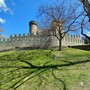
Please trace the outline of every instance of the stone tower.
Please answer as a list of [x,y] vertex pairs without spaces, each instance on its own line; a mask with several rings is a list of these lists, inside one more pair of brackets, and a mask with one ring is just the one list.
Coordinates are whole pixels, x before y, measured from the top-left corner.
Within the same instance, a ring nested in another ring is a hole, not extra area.
[[32,35],[36,35],[36,34],[38,30],[38,24],[34,21],[30,21],[29,24],[29,33]]

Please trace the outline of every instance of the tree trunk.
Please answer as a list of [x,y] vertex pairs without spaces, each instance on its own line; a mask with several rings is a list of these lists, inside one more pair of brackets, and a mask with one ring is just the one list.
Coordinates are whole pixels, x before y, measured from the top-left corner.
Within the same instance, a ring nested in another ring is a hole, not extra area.
[[59,39],[59,51],[63,50],[62,49],[62,39]]
[[82,35],[86,37],[86,38],[90,40],[90,36],[87,35],[83,33],[83,29],[82,28],[81,33]]

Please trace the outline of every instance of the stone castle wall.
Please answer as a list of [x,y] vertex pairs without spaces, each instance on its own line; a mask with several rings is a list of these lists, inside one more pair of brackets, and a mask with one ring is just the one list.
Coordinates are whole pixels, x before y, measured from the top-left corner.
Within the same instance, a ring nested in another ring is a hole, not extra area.
[[[34,35],[26,34],[28,35],[22,34],[24,35],[18,34],[20,35],[11,35],[9,39],[5,40],[4,38],[4,40],[0,40],[0,50],[7,49],[9,49],[19,47],[25,47],[40,48],[49,48],[58,47],[59,43],[57,38],[54,36],[47,35],[43,35],[40,33],[41,34]],[[83,45],[84,43],[84,42],[80,36],[81,35],[68,35],[68,34],[63,38],[62,42],[62,46],[66,46],[71,45],[69,46],[78,45]]]
[[[5,40],[0,40],[0,50],[16,48],[28,47],[37,48],[51,48],[58,47],[59,45],[59,41],[56,37],[52,35],[52,30],[36,30],[38,29],[37,25],[38,26],[36,22],[32,21],[29,23],[29,25],[30,29],[28,34],[26,35],[27,34],[20,35],[22,34],[16,35],[11,35],[10,38],[6,39],[7,40],[3,39]],[[79,36],[81,35],[73,35],[65,34],[67,35],[63,38],[62,42],[62,46],[66,46],[71,45],[69,46],[78,45],[82,45],[84,44],[84,40],[83,42],[82,37]]]

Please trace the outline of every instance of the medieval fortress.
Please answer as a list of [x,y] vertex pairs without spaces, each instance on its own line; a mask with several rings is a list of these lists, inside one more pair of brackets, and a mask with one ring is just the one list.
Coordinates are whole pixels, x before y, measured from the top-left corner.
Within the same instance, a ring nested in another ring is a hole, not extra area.
[[[10,38],[6,39],[0,40],[0,50],[4,50],[5,48],[5,50],[9,49],[18,48],[16,47],[21,48],[25,47],[38,48],[51,48],[58,47],[59,45],[59,41],[55,36],[51,35],[52,33],[52,31],[50,30],[38,30],[38,26],[36,22],[34,21],[30,21],[29,24],[30,29],[28,34],[26,35],[27,34],[20,35],[22,34],[16,35],[11,35]],[[83,45],[84,43],[84,41],[83,41],[81,36],[79,35],[73,35],[65,34],[67,35],[63,38],[62,42],[62,46],[66,46],[71,45],[69,46],[78,45]]]

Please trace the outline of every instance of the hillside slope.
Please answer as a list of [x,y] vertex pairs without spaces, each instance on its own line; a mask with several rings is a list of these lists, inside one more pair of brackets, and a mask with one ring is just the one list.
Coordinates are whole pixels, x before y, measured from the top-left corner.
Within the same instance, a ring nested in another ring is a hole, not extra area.
[[0,52],[0,90],[90,90],[90,51],[87,51],[75,49],[66,49],[62,51],[60,51],[42,50],[23,50],[4,52]]

